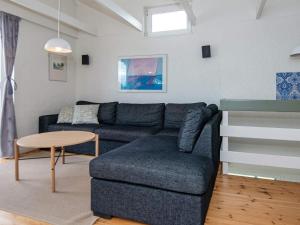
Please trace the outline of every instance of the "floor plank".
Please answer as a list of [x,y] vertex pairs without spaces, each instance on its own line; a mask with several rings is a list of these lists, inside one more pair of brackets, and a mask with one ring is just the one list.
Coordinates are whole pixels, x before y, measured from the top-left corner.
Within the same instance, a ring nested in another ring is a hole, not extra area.
[[0,224],[3,225],[51,225],[49,224],[44,222],[38,221],[22,216],[21,216],[14,214],[2,211],[0,211]]
[[[300,225],[300,183],[264,180],[258,179],[224,175],[219,175],[217,179],[216,184],[207,217],[205,225]],[[0,211],[0,225],[49,225],[49,224],[14,214]],[[143,225],[136,222],[116,218],[109,220],[99,219],[94,225]],[[6,160],[0,160],[0,163],[5,163]]]
[[[300,194],[299,189],[288,188],[284,186],[281,186],[279,181],[277,186],[271,185],[273,186],[269,186],[263,181],[255,182],[255,185],[241,181],[236,183],[232,181],[228,182],[217,181],[215,186],[214,193],[223,193],[225,189],[227,195],[236,196],[234,195],[246,197],[251,199],[255,198],[260,199],[268,199],[283,204],[284,202],[291,203],[296,203],[300,204]],[[220,178],[218,180],[225,180]]]

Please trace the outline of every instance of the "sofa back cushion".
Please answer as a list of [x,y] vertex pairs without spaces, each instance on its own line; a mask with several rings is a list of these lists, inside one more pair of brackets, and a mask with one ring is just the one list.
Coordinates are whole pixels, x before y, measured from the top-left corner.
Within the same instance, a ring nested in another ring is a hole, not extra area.
[[177,104],[171,103],[166,105],[165,113],[164,128],[175,128],[180,129],[181,126],[186,114],[189,109],[195,109],[203,107],[207,106],[206,105],[206,103],[200,102],[199,103],[181,104]]
[[212,114],[210,110],[205,107],[201,107],[197,109],[189,109],[186,115],[179,132],[178,139],[178,146],[180,151],[185,152],[192,152],[195,144],[202,130],[206,123],[210,118]]
[[118,103],[118,102],[100,103],[91,102],[87,101],[79,101],[75,104],[78,105],[84,105],[99,104],[98,119],[100,123],[113,124],[115,123],[116,113],[116,107]]
[[158,103],[160,104],[136,104],[120,103],[122,104],[118,104],[117,109],[116,124],[123,125],[142,126],[146,126],[148,127],[153,126],[158,127],[162,127],[163,120],[164,104]]

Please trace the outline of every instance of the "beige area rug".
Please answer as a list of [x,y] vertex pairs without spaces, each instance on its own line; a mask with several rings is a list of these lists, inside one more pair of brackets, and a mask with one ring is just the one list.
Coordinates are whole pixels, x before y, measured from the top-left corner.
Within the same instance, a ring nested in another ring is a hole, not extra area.
[[92,157],[84,156],[72,156],[66,158],[66,164],[62,165],[61,158],[56,165],[56,193],[51,193],[50,164],[50,158],[20,160],[20,181],[16,182],[14,178],[14,160],[6,160],[0,164],[0,209],[4,211],[28,217],[55,225],[92,225],[98,217],[94,217],[90,209],[90,178],[88,169],[88,165]]

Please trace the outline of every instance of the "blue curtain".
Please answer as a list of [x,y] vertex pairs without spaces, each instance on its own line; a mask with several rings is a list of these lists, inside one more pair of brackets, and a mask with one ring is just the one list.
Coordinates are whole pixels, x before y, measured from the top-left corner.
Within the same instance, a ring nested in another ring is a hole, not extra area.
[[18,39],[19,25],[20,18],[0,11],[0,37],[1,37],[4,59],[6,82],[4,88],[4,94],[2,107],[1,122],[1,142],[0,157],[12,157],[14,153],[14,140],[17,136],[16,127],[15,111],[13,99],[13,91],[14,93],[12,75],[14,66],[17,46]]

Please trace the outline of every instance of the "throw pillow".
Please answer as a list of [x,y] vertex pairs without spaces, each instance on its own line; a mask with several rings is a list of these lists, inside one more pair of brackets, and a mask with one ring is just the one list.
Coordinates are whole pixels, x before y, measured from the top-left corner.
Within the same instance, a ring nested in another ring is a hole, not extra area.
[[184,118],[189,109],[196,109],[204,107],[206,107],[206,103],[202,102],[197,102],[199,103],[178,104],[170,103],[166,104],[165,109],[164,128],[173,128],[180,129],[181,126]]
[[211,115],[212,116],[213,116],[219,111],[218,106],[214,104],[211,104],[207,106],[207,109],[210,111]]
[[57,123],[72,123],[73,119],[74,106],[66,106],[61,109],[59,114]]
[[97,117],[99,106],[100,105],[75,105],[73,119],[72,124],[99,124],[98,117]]
[[209,113],[208,113],[206,108],[200,108],[198,109],[192,109],[188,110],[179,132],[178,141],[178,146],[180,151],[185,152],[192,152],[196,141],[204,126],[207,121],[208,121],[209,117]]
[[75,104],[78,105],[92,105],[97,104],[101,106],[99,106],[98,115],[98,121],[101,123],[113,124],[115,123],[116,111],[116,107],[118,103],[118,102],[97,103],[94,102],[84,101],[79,101]]

